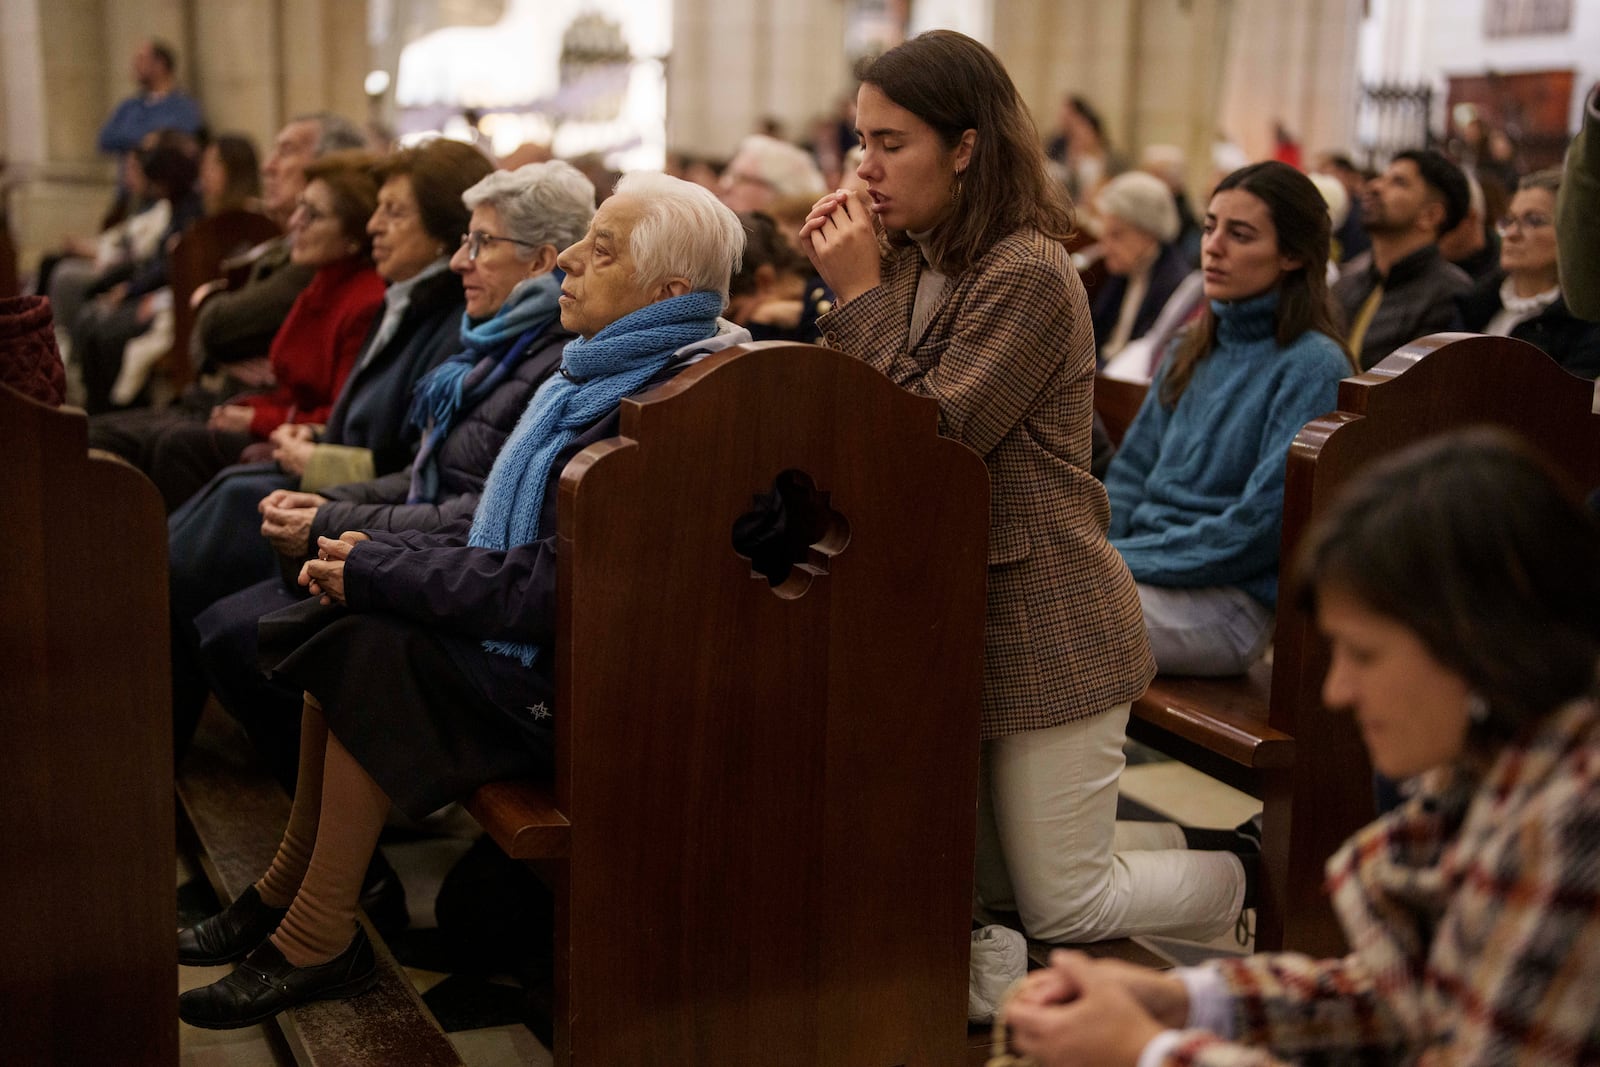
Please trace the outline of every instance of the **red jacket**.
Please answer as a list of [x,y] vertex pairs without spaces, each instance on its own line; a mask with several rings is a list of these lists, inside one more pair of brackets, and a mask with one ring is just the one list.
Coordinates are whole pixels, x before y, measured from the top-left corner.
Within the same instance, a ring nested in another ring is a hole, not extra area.
[[321,267],[295,301],[271,343],[269,357],[276,384],[269,392],[240,397],[238,401],[254,408],[250,432],[264,440],[281,423],[326,423],[335,399],[351,371],[382,304],[385,284],[366,258],[352,257]]

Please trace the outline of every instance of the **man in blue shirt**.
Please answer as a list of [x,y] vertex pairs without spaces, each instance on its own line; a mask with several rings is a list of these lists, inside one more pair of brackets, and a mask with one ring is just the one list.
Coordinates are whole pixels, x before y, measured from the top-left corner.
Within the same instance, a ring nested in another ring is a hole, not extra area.
[[156,40],[147,40],[141,44],[133,59],[133,72],[140,91],[121,102],[100,131],[97,144],[101,152],[119,154],[137,149],[146,135],[157,130],[170,129],[193,135],[202,129],[204,121],[199,104],[176,87],[176,56],[170,46]]

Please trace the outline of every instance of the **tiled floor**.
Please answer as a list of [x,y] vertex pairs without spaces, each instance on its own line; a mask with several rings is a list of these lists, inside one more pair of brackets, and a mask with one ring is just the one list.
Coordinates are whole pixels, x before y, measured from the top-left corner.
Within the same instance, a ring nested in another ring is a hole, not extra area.
[[[473,823],[464,817],[430,827],[438,836],[401,833],[384,843],[384,851],[406,885],[411,930],[390,940],[392,948],[469,1067],[504,1067],[551,1064],[549,1052],[522,1021],[525,994],[511,977],[474,978],[427,967],[438,965],[433,903],[443,878],[469,846]],[[1232,827],[1259,810],[1258,802],[1173,761],[1131,762],[1122,779],[1122,795],[1140,806],[1192,825]],[[206,1031],[180,1024],[181,1063],[186,1067],[262,1067],[293,1062],[274,1026],[258,1026],[236,1031]],[[192,921],[217,906],[191,858],[180,856],[178,876],[181,921]],[[1230,934],[1204,945],[1163,939],[1141,939],[1149,948],[1179,962],[1243,951]],[[179,991],[211,982],[227,973],[227,968],[179,968]]]

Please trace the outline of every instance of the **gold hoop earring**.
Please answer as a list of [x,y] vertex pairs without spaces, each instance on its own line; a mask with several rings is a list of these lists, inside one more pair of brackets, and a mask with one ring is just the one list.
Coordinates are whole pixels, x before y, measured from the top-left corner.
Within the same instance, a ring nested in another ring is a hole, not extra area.
[[956,172],[953,180],[951,196],[951,201],[953,206],[959,207],[961,200],[963,180],[961,172]]

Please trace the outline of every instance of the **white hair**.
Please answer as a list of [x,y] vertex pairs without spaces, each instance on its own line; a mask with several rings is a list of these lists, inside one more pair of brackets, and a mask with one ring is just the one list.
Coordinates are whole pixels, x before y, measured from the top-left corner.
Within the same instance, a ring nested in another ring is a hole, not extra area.
[[793,144],[762,134],[752,134],[743,139],[729,169],[743,160],[750,164],[752,172],[763,180],[778,197],[803,197],[818,198],[827,190],[822,173],[809,153]]
[[1181,225],[1172,189],[1165,182],[1151,174],[1139,171],[1129,171],[1112,178],[1097,194],[1095,204],[1100,214],[1115,217],[1150,235],[1163,244],[1172,242],[1179,234]]
[[521,260],[532,260],[539,246],[552,245],[559,252],[582,239],[595,212],[595,191],[592,182],[570,164],[559,160],[525,165],[513,171],[496,170],[463,192],[462,201],[470,212],[486,204],[497,211],[506,232],[500,235],[529,243],[532,247],[515,246]]
[[655,171],[636,171],[621,176],[614,193],[635,198],[641,206],[640,216],[628,237],[628,251],[635,264],[636,280],[647,289],[674,277],[686,278],[692,290],[718,293],[726,307],[731,276],[739,267],[745,245],[745,231],[736,214],[705,187]]

